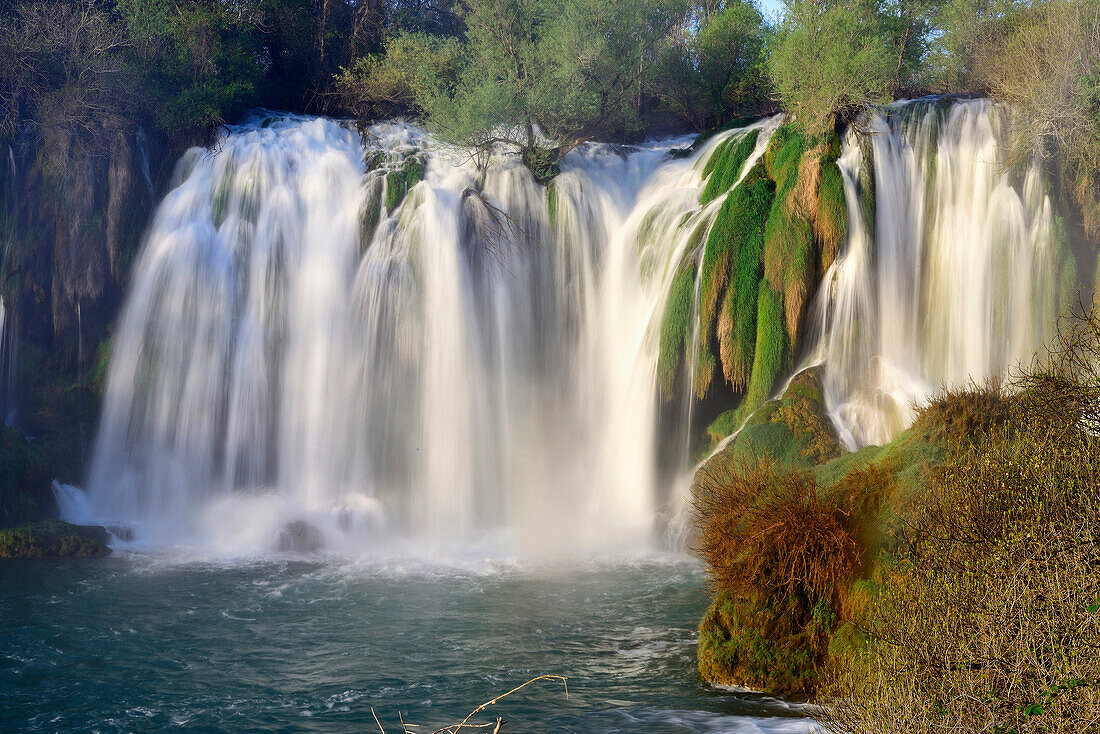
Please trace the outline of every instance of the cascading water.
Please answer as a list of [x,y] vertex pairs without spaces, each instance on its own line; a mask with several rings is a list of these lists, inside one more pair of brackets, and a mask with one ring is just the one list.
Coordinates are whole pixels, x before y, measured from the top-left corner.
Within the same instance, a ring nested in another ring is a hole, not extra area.
[[1039,161],[1011,168],[1004,162],[1005,111],[984,100],[956,101],[920,100],[897,105],[869,121],[869,135],[851,129],[845,137],[840,162],[849,213],[849,236],[845,252],[826,273],[814,308],[818,342],[810,361],[824,364],[826,402],[848,448],[887,442],[914,419],[914,408],[942,385],[959,385],[1003,374],[1017,363],[1029,361],[1050,334],[1075,281],[1073,257],[1059,238]]
[[[262,116],[229,131],[212,151],[194,149],[185,156],[147,235],[114,346],[103,415],[89,481],[91,512],[98,518],[140,526],[148,539],[213,541],[248,551],[275,546],[313,547],[319,534],[328,548],[388,535],[467,543],[489,531],[529,550],[622,549],[648,542],[658,510],[683,498],[690,471],[691,375],[683,382],[679,473],[658,471],[657,334],[675,274],[687,262],[697,262],[724,196],[699,207],[703,162],[732,132],[720,134],[686,159],[669,159],[681,139],[628,150],[589,144],[568,155],[549,191],[538,185],[516,156],[500,153],[486,171],[409,125],[378,124],[364,137],[334,120]],[[912,407],[940,385],[995,375],[1031,355],[1049,333],[1074,272],[1054,219],[1038,162],[1008,170],[999,161],[1003,113],[985,101],[904,103],[869,122],[873,135],[848,132],[840,161],[849,213],[849,237],[843,254],[826,272],[812,311],[810,363],[824,363],[827,404],[848,446],[887,441],[912,420]],[[751,126],[762,131],[741,175],[753,168],[780,119]]]
[[[671,280],[690,243],[686,218],[699,217],[700,163],[725,136],[719,136],[688,160],[668,160],[667,150],[683,140],[625,151],[602,145],[587,145],[566,157],[550,198],[514,156],[504,155],[481,174],[463,152],[443,148],[412,127],[389,123],[370,129],[366,154],[358,133],[329,119],[261,118],[230,130],[213,151],[191,150],[180,163],[173,186],[154,216],[117,334],[89,486],[90,502],[101,517],[135,523],[160,540],[207,534],[243,549],[267,546],[299,518],[324,532],[327,546],[376,534],[385,523],[391,532],[466,541],[482,530],[504,529],[526,548],[626,547],[648,541],[656,511],[670,493],[659,488],[655,463],[657,329]],[[424,166],[424,178],[389,212],[409,166]],[[297,523],[297,539],[313,533]]]

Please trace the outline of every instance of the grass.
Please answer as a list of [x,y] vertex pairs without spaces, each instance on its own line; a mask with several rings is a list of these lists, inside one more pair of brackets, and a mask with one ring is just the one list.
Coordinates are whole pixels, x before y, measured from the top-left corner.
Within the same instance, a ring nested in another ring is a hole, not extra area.
[[703,175],[707,180],[700,198],[700,203],[705,205],[727,191],[737,180],[746,162],[755,149],[759,131],[753,130],[741,136],[733,136],[728,140],[719,145],[704,166]]

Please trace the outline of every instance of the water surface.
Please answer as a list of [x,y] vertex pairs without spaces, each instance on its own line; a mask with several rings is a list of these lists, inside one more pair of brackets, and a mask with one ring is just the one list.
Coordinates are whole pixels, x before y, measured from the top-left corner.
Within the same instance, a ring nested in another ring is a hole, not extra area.
[[444,567],[412,561],[272,560],[231,564],[169,561],[157,556],[122,554],[100,562],[17,562],[0,565],[0,614],[7,632],[0,644],[0,690],[4,691],[0,731],[138,731],[373,732],[372,706],[389,732],[400,731],[398,712],[425,732],[460,720],[476,705],[540,673],[565,674],[569,679],[568,699],[560,682],[540,682],[492,708],[509,722],[504,732],[806,732],[810,727],[802,709],[751,694],[734,694],[701,685],[694,670],[695,624],[708,603],[700,566],[677,556],[612,563],[573,563],[542,567],[484,561]]

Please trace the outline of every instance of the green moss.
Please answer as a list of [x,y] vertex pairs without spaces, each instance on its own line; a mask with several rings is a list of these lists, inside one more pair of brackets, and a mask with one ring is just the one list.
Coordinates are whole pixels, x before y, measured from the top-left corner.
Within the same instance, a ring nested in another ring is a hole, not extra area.
[[387,212],[395,212],[409,191],[424,178],[425,166],[416,156],[408,156],[399,168],[391,171],[385,176],[387,181],[385,202]]
[[780,293],[783,306],[783,316],[788,334],[797,335],[805,306],[813,290],[816,273],[816,263],[814,259],[814,240],[812,226],[809,220],[794,212],[789,196],[781,198],[777,195],[775,203],[769,216],[765,233],[765,270],[770,285]]
[[843,177],[838,166],[832,161],[827,161],[823,167],[818,194],[817,213],[818,227],[821,233],[821,271],[824,272],[837,258],[848,236],[848,215],[843,183]]
[[757,129],[742,135],[735,135],[720,145],[709,158],[703,169],[703,176],[708,178],[700,198],[701,204],[705,205],[730,189],[739,177],[742,169],[755,149],[759,133]]
[[549,149],[537,147],[533,147],[524,150],[521,157],[524,163],[538,182],[544,186],[560,173],[560,152],[558,148]]
[[551,227],[557,230],[558,220],[559,195],[556,187],[551,181],[546,187],[546,201],[549,220]]
[[780,298],[770,287],[765,286],[760,289],[758,300],[757,330],[752,373],[744,403],[747,410],[751,410],[767,400],[778,379],[788,367],[790,357],[788,336],[786,332]]
[[364,194],[360,210],[360,245],[364,249],[370,244],[382,215],[382,201],[383,185],[382,176],[375,174],[369,176],[364,186]]
[[872,235],[875,231],[876,191],[876,176],[874,166],[874,161],[868,142],[865,146],[863,161],[857,179],[857,193],[862,215],[863,221],[868,230]]
[[671,395],[674,382],[690,340],[694,292],[694,268],[692,262],[686,262],[674,278],[661,323],[658,365],[658,382],[666,395]]
[[213,221],[216,227],[221,225],[227,213],[229,198],[235,179],[238,166],[236,160],[230,151],[226,150],[220,153],[229,157],[219,174],[218,183],[213,192],[210,204]]
[[112,351],[113,339],[109,337],[102,340],[96,350],[94,362],[89,372],[90,387],[96,395],[101,397],[105,394],[109,365]]
[[794,377],[784,393],[779,399],[766,402],[749,415],[747,406],[724,413],[707,429],[714,445],[744,424],[741,432],[715,460],[736,464],[754,461],[766,456],[783,468],[794,470],[809,469],[838,455],[841,449],[835,429],[826,414],[819,371],[815,369],[805,371]]
[[715,446],[725,438],[732,434],[738,428],[738,418],[739,412],[735,409],[730,409],[721,414],[708,426],[707,433],[711,441],[711,447]]
[[700,676],[711,683],[742,686],[783,695],[804,696],[813,692],[818,683],[827,648],[829,616],[827,610],[815,610],[808,624],[802,623],[803,611],[791,599],[733,598],[723,592],[718,592],[700,625],[697,657]]
[[775,130],[763,159],[768,175],[776,184],[777,195],[782,195],[790,191],[797,179],[799,165],[807,146],[807,141],[804,135],[791,125],[784,125]]
[[758,295],[763,274],[764,227],[773,197],[772,184],[765,179],[759,179],[740,188],[733,196],[731,231],[735,245],[736,254],[732,263],[730,283],[723,305],[723,320],[718,329],[720,350],[726,379],[735,389],[744,390],[753,366],[757,328]]
[[57,520],[46,520],[0,530],[0,559],[34,559],[52,557],[71,557],[75,558],[98,557],[110,554],[110,549],[106,546],[107,532],[100,527],[74,525]]

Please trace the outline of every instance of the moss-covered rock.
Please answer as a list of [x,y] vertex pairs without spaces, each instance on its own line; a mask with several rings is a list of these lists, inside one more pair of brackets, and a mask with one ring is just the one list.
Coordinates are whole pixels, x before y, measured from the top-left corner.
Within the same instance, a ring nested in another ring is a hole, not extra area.
[[[714,443],[769,398],[778,381],[787,374],[799,349],[802,323],[822,272],[836,257],[847,234],[847,214],[841,174],[836,164],[840,149],[839,139],[834,133],[823,139],[809,139],[792,127],[782,126],[774,132],[762,157],[731,191],[758,142],[759,131],[733,136],[716,147],[701,169],[706,183],[699,202],[705,204],[727,194],[708,229],[695,271],[699,280],[695,283],[689,268],[678,272],[662,323],[659,381],[667,396],[682,365],[693,364],[682,356],[691,341],[685,337],[684,315],[693,310],[697,317],[698,352],[690,357],[694,365],[694,394],[701,401],[709,396],[718,374],[734,395],[733,412],[722,413],[708,431]],[[698,293],[698,303],[685,303],[685,295]]]
[[424,164],[416,155],[411,155],[404,160],[401,166],[391,171],[386,174],[386,184],[385,203],[387,212],[395,212],[410,190],[418,183],[423,180],[426,169]]
[[694,288],[694,268],[692,262],[685,262],[675,276],[662,319],[660,334],[658,364],[658,382],[666,395],[671,394],[677,372],[681,365],[682,358],[690,342]]
[[56,520],[46,520],[33,523],[29,523],[10,528],[0,529],[0,559],[37,559],[55,557],[84,558],[105,556],[111,552],[107,546],[108,534],[104,528],[96,526],[79,526]]
[[701,677],[711,683],[743,687],[785,696],[805,697],[814,693],[824,670],[836,619],[827,605],[820,604],[813,609],[808,623],[803,623],[801,606],[790,599],[736,598],[719,591],[699,626],[697,665]]
[[720,144],[704,165],[703,175],[707,180],[699,201],[705,205],[730,189],[740,176],[743,167],[755,149],[759,134],[757,129],[740,135],[734,135]]
[[825,412],[820,369],[814,368],[800,373],[792,379],[784,393],[779,399],[766,402],[750,414],[740,410],[727,411],[707,429],[715,444],[745,423],[738,436],[713,460],[731,462],[754,460],[765,456],[787,469],[808,469],[840,456],[841,449],[836,431]]
[[[906,541],[907,528],[919,509],[931,474],[953,455],[1007,427],[1014,401],[994,386],[945,392],[925,405],[913,425],[889,444],[843,453],[826,413],[819,374],[812,370],[796,376],[780,399],[766,402],[749,417],[737,437],[704,464],[696,478],[696,509],[705,508],[709,514],[701,518],[701,545],[717,587],[714,602],[700,626],[699,672],[708,681],[746,686],[786,695],[813,695],[831,664],[848,663],[866,647],[863,624],[896,571],[894,557]],[[802,543],[798,562],[830,573],[828,586],[815,588],[798,574],[789,577],[783,556]],[[828,521],[840,530],[820,542],[810,537]],[[792,504],[779,490],[792,487],[809,488]],[[854,551],[856,560],[838,570],[833,558]],[[751,514],[754,520],[751,528],[741,518]],[[746,499],[744,494],[755,487],[760,492]],[[731,537],[726,550],[718,537]],[[746,548],[753,548],[751,559],[745,560]],[[723,417],[729,427],[737,416]],[[749,578],[743,569],[754,569]]]
[[524,149],[521,155],[524,164],[540,184],[546,185],[560,173],[561,148],[544,148],[536,146]]

